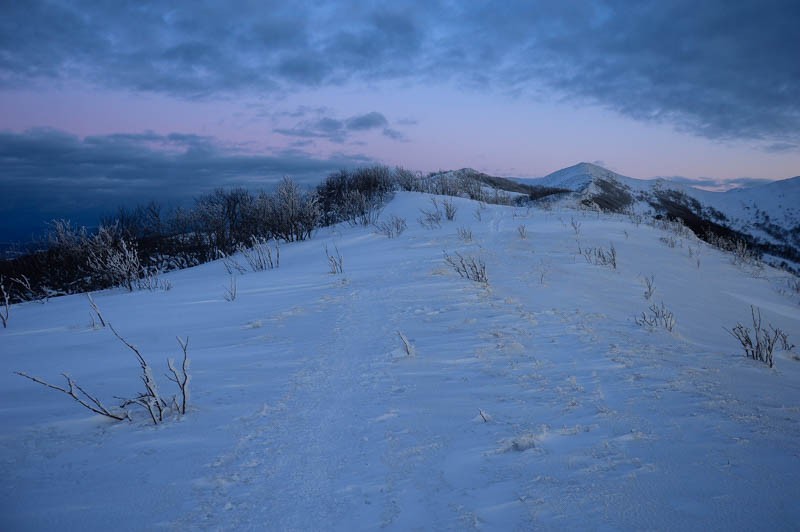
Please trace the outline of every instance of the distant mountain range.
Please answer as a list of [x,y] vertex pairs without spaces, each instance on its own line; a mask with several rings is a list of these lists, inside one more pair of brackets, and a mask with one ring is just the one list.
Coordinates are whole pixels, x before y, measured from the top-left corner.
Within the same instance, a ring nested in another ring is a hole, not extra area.
[[753,186],[720,192],[707,191],[667,179],[642,180],[624,176],[591,163],[580,163],[552,173],[542,178],[512,179],[490,176],[468,168],[446,173],[455,176],[473,178],[488,186],[517,195],[524,194],[538,201],[572,203],[577,207],[588,208],[633,215],[680,220],[702,238],[713,236],[745,241],[750,247],[764,256],[765,261],[795,271],[800,270],[800,176]]

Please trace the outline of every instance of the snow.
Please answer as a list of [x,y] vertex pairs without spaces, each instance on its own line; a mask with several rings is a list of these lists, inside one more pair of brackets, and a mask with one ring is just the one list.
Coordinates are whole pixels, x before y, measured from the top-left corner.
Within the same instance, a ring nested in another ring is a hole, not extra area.
[[[602,180],[616,182],[638,196],[642,193],[649,196],[657,189],[679,191],[696,200],[705,208],[711,207],[726,216],[722,222],[733,229],[753,235],[764,241],[795,245],[790,235],[797,234],[800,223],[800,176],[743,188],[732,189],[722,192],[705,190],[665,179],[645,180],[624,176],[590,163],[581,163],[556,171],[543,178],[522,180],[530,184],[567,189],[582,194],[594,194],[598,192],[596,181]],[[630,207],[635,212],[648,215],[653,214],[652,208],[645,202],[638,201]],[[787,236],[778,240],[761,226],[770,225]]]
[[[800,337],[800,300],[784,290],[787,275],[767,267],[756,276],[732,264],[729,257],[687,236],[672,249],[659,240],[663,231],[619,217],[559,208],[551,211],[476,204],[456,197],[457,219],[430,231],[416,223],[420,208],[430,208],[428,195],[400,192],[381,215],[406,217],[409,228],[392,240],[368,228],[341,226],[320,230],[311,241],[282,245],[280,269],[239,275],[237,299],[223,299],[229,277],[219,261],[166,275],[175,287],[166,292],[107,291],[93,295],[105,318],[145,355],[166,395],[166,359],[181,354],[174,336],[189,337],[191,400],[188,415],[153,427],[142,412],[132,423],[113,423],[93,415],[66,397],[11,373],[19,370],[56,382],[62,370],[112,406],[115,396],[132,396],[140,390],[137,360],[106,328],[92,328],[86,296],[72,296],[15,306],[0,341],[0,530],[102,530],[273,529],[277,530],[444,529],[794,529],[800,521],[800,364],[794,352],[779,352],[775,368],[747,359],[725,329],[749,320],[751,303],[761,308],[764,321],[784,330],[795,343]],[[443,251],[482,258],[489,278],[487,287],[461,278],[443,261]],[[677,316],[675,332],[642,328],[633,320],[653,303],[662,303]],[[571,218],[580,222],[579,245],[617,248],[618,270],[590,264],[579,253]],[[344,274],[329,274],[323,244],[336,245],[344,258]],[[643,277],[654,275],[653,300],[645,301]],[[458,238],[459,226],[473,230],[471,243]],[[412,344],[413,356],[407,355],[400,333]]]

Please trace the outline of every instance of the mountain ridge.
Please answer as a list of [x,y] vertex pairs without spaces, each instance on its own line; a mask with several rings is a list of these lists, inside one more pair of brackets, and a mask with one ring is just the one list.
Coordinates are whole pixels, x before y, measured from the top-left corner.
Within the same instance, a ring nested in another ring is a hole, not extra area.
[[[795,272],[800,270],[800,176],[724,191],[710,191],[665,178],[639,179],[617,173],[592,163],[582,162],[537,178],[518,179],[532,191],[538,188],[549,190],[546,200],[605,211],[679,220],[703,239],[710,233],[711,237],[746,241],[751,248],[764,255],[767,261]],[[502,180],[514,181],[508,178],[493,177],[492,182],[502,188]],[[480,173],[470,169],[461,169],[461,174]]]

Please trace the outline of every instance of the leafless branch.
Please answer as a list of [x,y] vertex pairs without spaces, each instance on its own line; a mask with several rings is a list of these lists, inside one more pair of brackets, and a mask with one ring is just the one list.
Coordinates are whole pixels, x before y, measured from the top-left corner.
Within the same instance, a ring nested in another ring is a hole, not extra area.
[[[57,386],[41,379],[27,374],[23,372],[15,372],[16,374],[49,388],[63,393],[71,397],[81,405],[86,408],[95,413],[101,415],[120,421],[130,418],[127,412],[116,414],[108,410],[98,399],[87,392],[70,378],[67,374],[61,374],[66,379],[68,388]],[[76,391],[76,390],[86,398],[89,402],[81,398]]]
[[188,337],[184,340],[177,336],[176,338],[182,350],[183,356],[182,364],[180,370],[180,375],[176,369],[173,359],[168,359],[168,367],[172,375],[167,375],[167,378],[177,384],[181,393],[181,402],[179,408],[180,414],[185,414],[189,396],[188,386],[190,379],[188,371],[189,364],[189,360],[187,351],[188,347]]

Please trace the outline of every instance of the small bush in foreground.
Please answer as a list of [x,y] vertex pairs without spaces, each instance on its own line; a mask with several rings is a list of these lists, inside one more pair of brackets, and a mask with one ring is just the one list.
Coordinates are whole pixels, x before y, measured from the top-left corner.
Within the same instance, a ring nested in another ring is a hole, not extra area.
[[445,216],[448,221],[453,221],[455,218],[457,212],[457,208],[451,198],[445,198],[442,202],[444,209]]
[[663,302],[659,305],[661,306],[655,304],[651,305],[648,312],[643,312],[640,317],[636,318],[636,323],[641,326],[646,326],[652,328],[663,328],[670,332],[672,332],[675,326],[676,321],[673,313],[666,308]]
[[[243,256],[253,272],[271,270],[280,266],[280,249],[276,240],[274,252],[267,239],[263,237],[252,236],[250,240],[250,248],[240,243],[236,248]],[[235,265],[226,265],[227,269],[237,268]]]
[[0,278],[0,297],[2,297],[2,302],[0,302],[0,321],[2,321],[3,328],[7,328],[8,321],[10,313],[10,296],[8,292],[5,287],[4,280],[1,276]]
[[421,215],[422,215],[418,220],[421,226],[427,229],[435,229],[441,227],[443,215],[439,205],[438,201],[435,197],[431,199],[433,207],[431,210],[420,209]]
[[596,265],[608,266],[615,270],[617,269],[617,252],[612,242],[609,249],[607,250],[601,247],[595,248],[586,248],[581,251],[588,263]]
[[334,253],[329,252],[327,245],[325,245],[325,252],[328,260],[329,266],[329,272],[334,275],[343,273],[343,259],[336,245],[334,245]]
[[465,257],[457,252],[452,256],[444,252],[445,261],[462,277],[483,284],[488,284],[488,277],[486,273],[485,264],[482,259],[469,256]]
[[406,219],[393,215],[388,220],[375,223],[375,227],[380,234],[383,234],[389,238],[395,238],[404,232],[407,227]]
[[473,239],[473,235],[472,231],[468,227],[462,226],[457,229],[457,234],[460,240],[466,243],[470,243]]
[[739,341],[747,357],[766,363],[770,368],[774,366],[773,350],[779,341],[783,350],[791,350],[794,346],[788,341],[788,335],[780,329],[773,327],[770,323],[766,328],[762,327],[761,310],[751,305],[751,315],[753,323],[753,331],[739,323],[731,330],[725,329],[730,334]]
[[655,290],[654,275],[650,275],[649,277],[643,277],[642,280],[645,286],[644,297],[646,300],[650,300]]
[[134,406],[141,407],[147,412],[153,424],[160,424],[169,413],[185,415],[189,397],[189,388],[190,376],[188,372],[189,363],[188,352],[188,339],[176,338],[182,350],[183,358],[180,367],[176,367],[174,360],[168,358],[168,379],[176,383],[180,399],[174,394],[169,401],[163,398],[160,394],[151,368],[138,349],[127,341],[109,324],[111,331],[124,345],[134,353],[139,363],[141,371],[140,377],[146,389],[134,398],[124,399],[117,410],[110,410],[95,396],[89,393],[66,374],[62,374],[66,381],[66,387],[58,386],[41,379],[22,372],[14,373],[49,388],[66,394],[85,408],[97,414],[119,421],[132,419],[128,408]]

